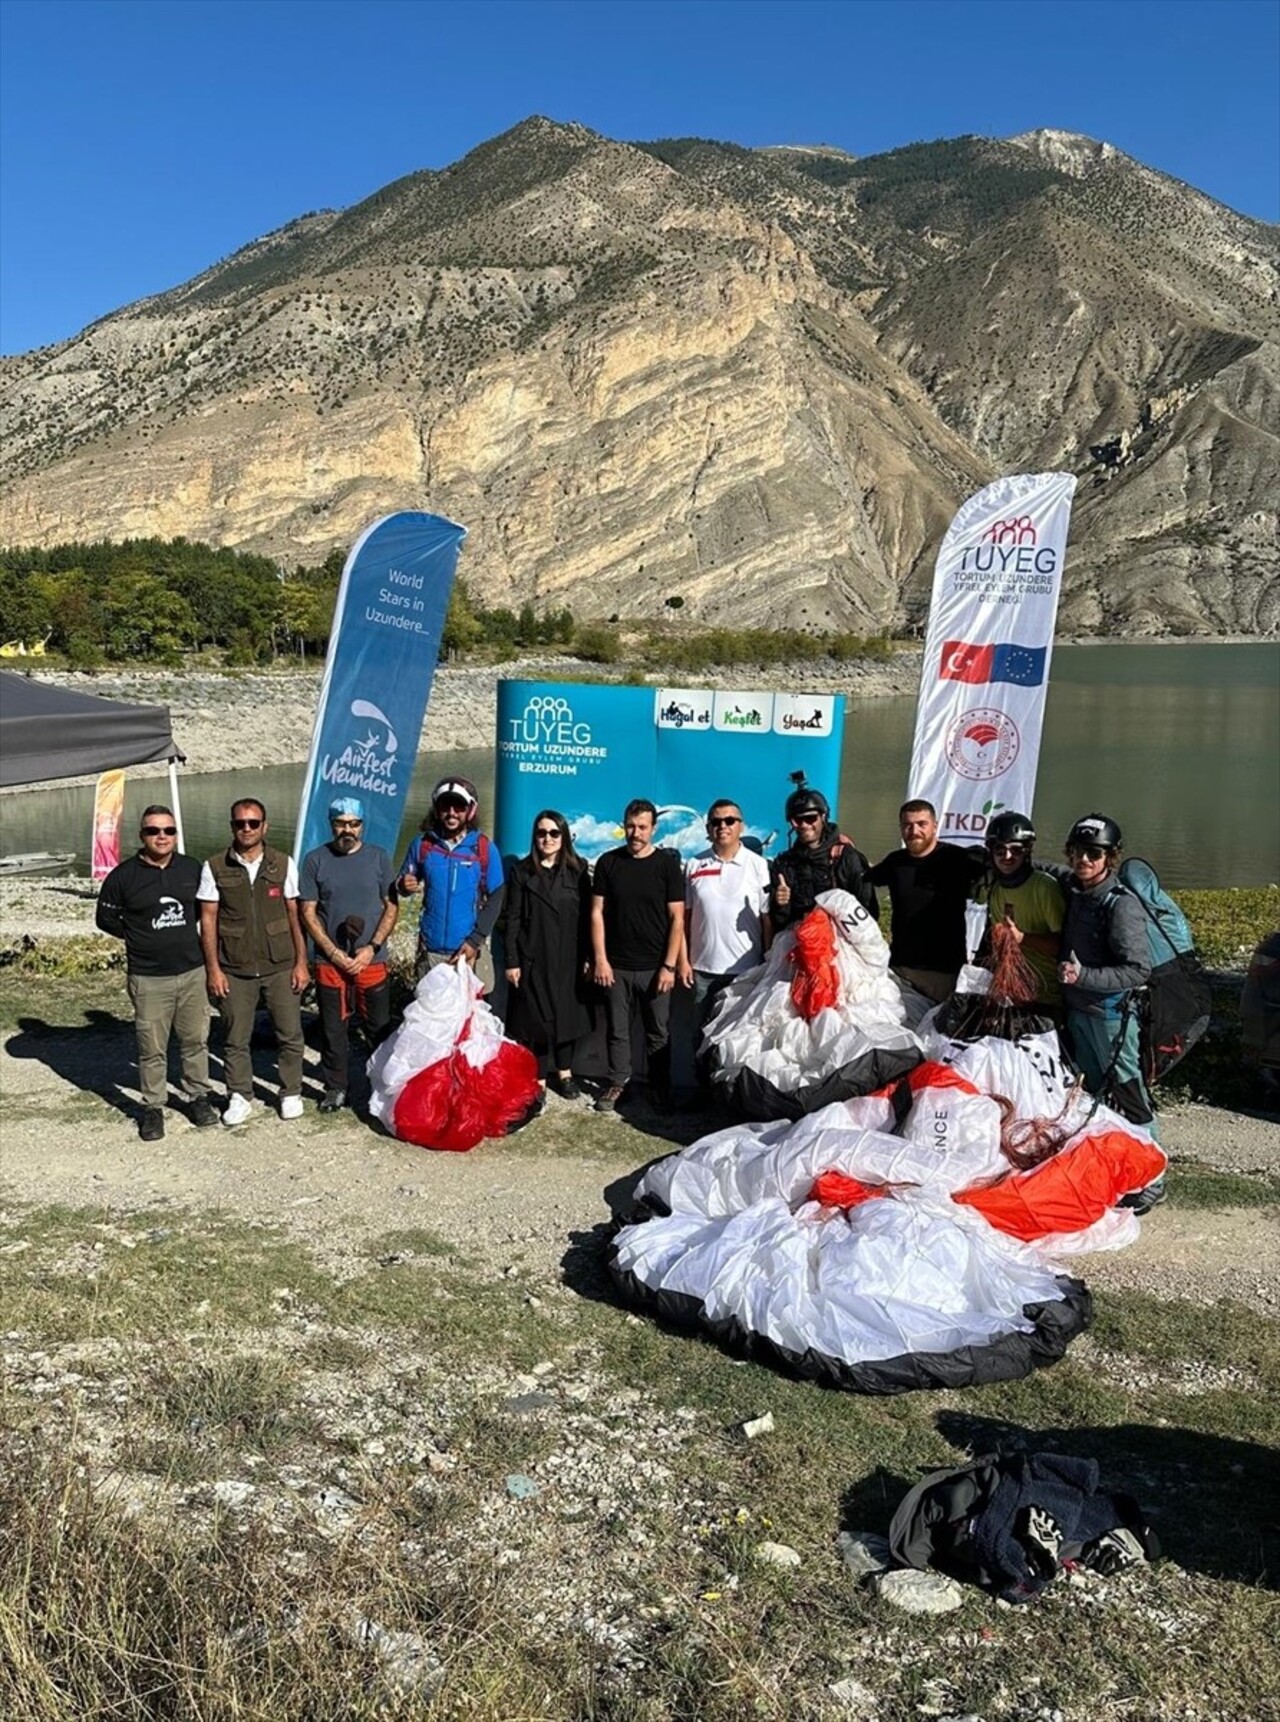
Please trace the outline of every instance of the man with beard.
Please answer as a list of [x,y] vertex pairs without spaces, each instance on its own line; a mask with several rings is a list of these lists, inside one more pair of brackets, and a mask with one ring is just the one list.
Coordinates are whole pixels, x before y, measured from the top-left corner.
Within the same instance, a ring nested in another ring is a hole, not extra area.
[[165,1134],[164,1110],[169,1098],[167,1062],[170,1036],[177,1036],[191,1120],[199,1129],[217,1125],[219,1114],[209,1099],[208,1050],[209,1010],[200,940],[196,894],[200,876],[200,863],[177,850],[177,822],[168,808],[161,804],[146,807],[140,822],[140,852],[111,870],[101,885],[95,918],[100,930],[125,942],[128,992],[135,1011],[141,1108],[138,1134],[143,1141],[159,1141]]
[[438,782],[432,791],[431,808],[418,836],[410,842],[400,869],[398,888],[403,897],[423,890],[415,976],[420,981],[430,969],[442,964],[470,964],[488,992],[495,981],[488,939],[499,919],[504,897],[504,872],[501,854],[478,824],[478,796],[474,783],[454,773]]
[[219,1006],[225,1029],[224,1054],[228,1101],[221,1120],[229,1129],[246,1123],[252,1114],[253,1075],[250,1046],[259,1001],[264,999],[277,1037],[281,1119],[294,1121],[303,1115],[301,1088],[304,1053],[300,998],[310,979],[305,946],[297,911],[298,879],[292,858],[265,844],[269,826],[263,804],[255,798],[244,798],[231,805],[231,846],[204,862],[197,895],[201,905],[201,937],[209,991]]
[[397,904],[393,893],[394,867],[385,849],[363,843],[364,810],[361,801],[351,797],[332,800],[328,810],[333,839],[304,856],[299,884],[299,914],[316,950],[315,978],[321,1026],[321,1072],[324,1090],[318,1109],[325,1114],[338,1112],[347,1100],[349,1054],[348,1019],[358,1011],[370,1044],[375,1047],[385,1035],[390,1022],[390,982],[385,959],[385,942],[396,924]]
[[614,1113],[631,1076],[631,1030],[633,1011],[638,1010],[644,1022],[651,1088],[660,1106],[670,1102],[670,1030],[671,996],[682,948],[684,924],[684,877],[678,853],[652,844],[658,811],[650,800],[632,799],[622,817],[626,844],[601,856],[593,874],[591,924],[594,980],[604,991],[607,1027],[608,1085],[595,1103],[596,1112]]
[[797,924],[814,908],[817,896],[826,890],[841,889],[853,894],[873,918],[879,919],[879,904],[870,879],[868,858],[831,821],[828,800],[813,787],[801,785],[788,798],[784,812],[794,835],[792,843],[772,864],[771,917],[775,931]]
[[965,908],[971,892],[986,870],[982,851],[939,841],[936,811],[927,800],[915,799],[905,802],[898,813],[903,847],[885,856],[870,872],[871,884],[888,888],[892,910],[890,965],[895,974],[936,1003],[952,995],[959,971],[966,961]]

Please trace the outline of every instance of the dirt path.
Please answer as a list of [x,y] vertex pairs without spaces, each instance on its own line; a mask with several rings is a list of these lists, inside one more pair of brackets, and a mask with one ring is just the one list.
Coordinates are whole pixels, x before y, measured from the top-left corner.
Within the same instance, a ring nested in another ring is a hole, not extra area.
[[[109,1021],[93,1029],[21,1029],[6,1036],[0,1060],[4,1112],[0,1173],[8,1201],[135,1210],[160,1204],[215,1209],[249,1220],[280,1223],[341,1271],[378,1236],[407,1228],[429,1230],[496,1274],[512,1268],[524,1279],[554,1282],[570,1243],[610,1218],[604,1190],[674,1144],[638,1126],[657,1120],[608,1120],[553,1098],[544,1116],[510,1142],[488,1144],[467,1155],[428,1154],[376,1134],[349,1113],[322,1120],[310,1105],[302,1121],[286,1124],[266,1108],[243,1130],[198,1132],[173,1112],[161,1143],[140,1143],[128,1110],[134,1097],[113,1085],[129,1068],[132,1033],[127,1024]],[[1091,1283],[1207,1302],[1226,1297],[1280,1314],[1280,1263],[1274,1209],[1180,1209],[1175,1199],[1145,1223],[1139,1245],[1118,1255],[1087,1258],[1082,1270]],[[1190,1105],[1164,1115],[1165,1146],[1178,1157],[1233,1171],[1280,1170],[1280,1124],[1259,1117]]]

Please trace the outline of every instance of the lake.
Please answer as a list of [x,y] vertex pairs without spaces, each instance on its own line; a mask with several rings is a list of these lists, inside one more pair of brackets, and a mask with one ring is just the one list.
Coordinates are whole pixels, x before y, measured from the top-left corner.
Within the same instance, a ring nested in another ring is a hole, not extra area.
[[[1035,806],[1041,853],[1055,856],[1073,819],[1090,810],[1106,811],[1122,824],[1127,850],[1152,860],[1167,885],[1185,888],[1268,884],[1280,879],[1280,648],[1267,644],[1110,644],[1059,646],[1054,655]],[[840,824],[874,860],[897,843],[896,810],[905,795],[915,708],[914,698],[849,701],[841,779]],[[184,776],[180,782],[188,851],[202,857],[226,842],[227,807],[235,794],[252,793],[267,802],[276,843],[289,847],[304,767],[299,765]],[[93,790],[87,787],[6,793],[0,801],[3,852],[75,849],[86,872]],[[488,748],[419,757],[409,801],[416,819],[432,784],[447,769],[459,770],[477,782],[486,814],[492,811],[493,759]],[[162,779],[130,780],[126,796],[127,830],[134,830],[141,807],[168,794]],[[753,808],[749,785],[728,787],[743,796],[749,816],[772,821],[771,811]]]

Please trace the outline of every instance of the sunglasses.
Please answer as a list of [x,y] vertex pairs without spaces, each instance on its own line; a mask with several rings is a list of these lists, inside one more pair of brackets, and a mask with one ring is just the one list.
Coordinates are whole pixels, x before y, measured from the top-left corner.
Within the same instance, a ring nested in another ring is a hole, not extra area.
[[335,830],[357,830],[362,827],[363,821],[359,819],[335,819],[330,822]]
[[709,818],[708,825],[712,827],[732,827],[742,822],[739,816],[718,816]]
[[257,830],[262,826],[263,822],[262,818],[231,819],[231,825],[233,829]]
[[456,798],[446,798],[435,804],[438,811],[465,813],[468,809],[468,804],[460,799]]
[[1078,858],[1083,858],[1096,862],[1107,858],[1110,851],[1103,847],[1095,845],[1082,846],[1078,845],[1070,847],[1069,854]]
[[1020,843],[1012,843],[1010,844],[992,844],[988,845],[990,852],[996,855],[1019,856],[1025,854],[1026,846]]
[[559,840],[562,835],[558,828],[537,828],[535,831],[535,837],[540,840]]
[[156,837],[161,835],[170,836],[177,836],[177,828],[173,825],[160,826],[156,825],[149,825],[140,828],[142,837]]
[[798,824],[808,824],[820,822],[822,817],[821,813],[815,812],[797,814],[794,818],[793,823]]

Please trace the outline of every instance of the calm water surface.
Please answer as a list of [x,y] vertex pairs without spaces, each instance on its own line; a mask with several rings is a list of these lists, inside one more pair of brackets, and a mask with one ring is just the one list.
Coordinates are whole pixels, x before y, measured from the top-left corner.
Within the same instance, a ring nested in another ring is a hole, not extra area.
[[[1187,887],[1258,885],[1280,880],[1280,649],[1268,644],[1224,645],[1072,645],[1055,651],[1034,812],[1044,852],[1056,852],[1070,823],[1082,812],[1101,809],[1119,820],[1130,852],[1151,858],[1169,885]],[[897,844],[896,809],[905,796],[915,705],[913,698],[849,701],[839,810],[842,825],[874,859]],[[227,807],[235,794],[251,792],[267,801],[274,839],[284,848],[291,843],[303,769],[300,765],[182,777],[181,790],[188,852],[205,856],[226,841]],[[0,796],[0,851],[76,849],[85,872],[93,790],[81,787]],[[492,812],[493,755],[488,749],[420,756],[409,801],[416,820],[433,783],[448,767],[476,780],[485,810]],[[167,793],[162,779],[130,781],[126,795],[127,830],[147,803]],[[746,786],[728,786],[754,811],[753,791]],[[786,787],[778,785],[779,814]]]

